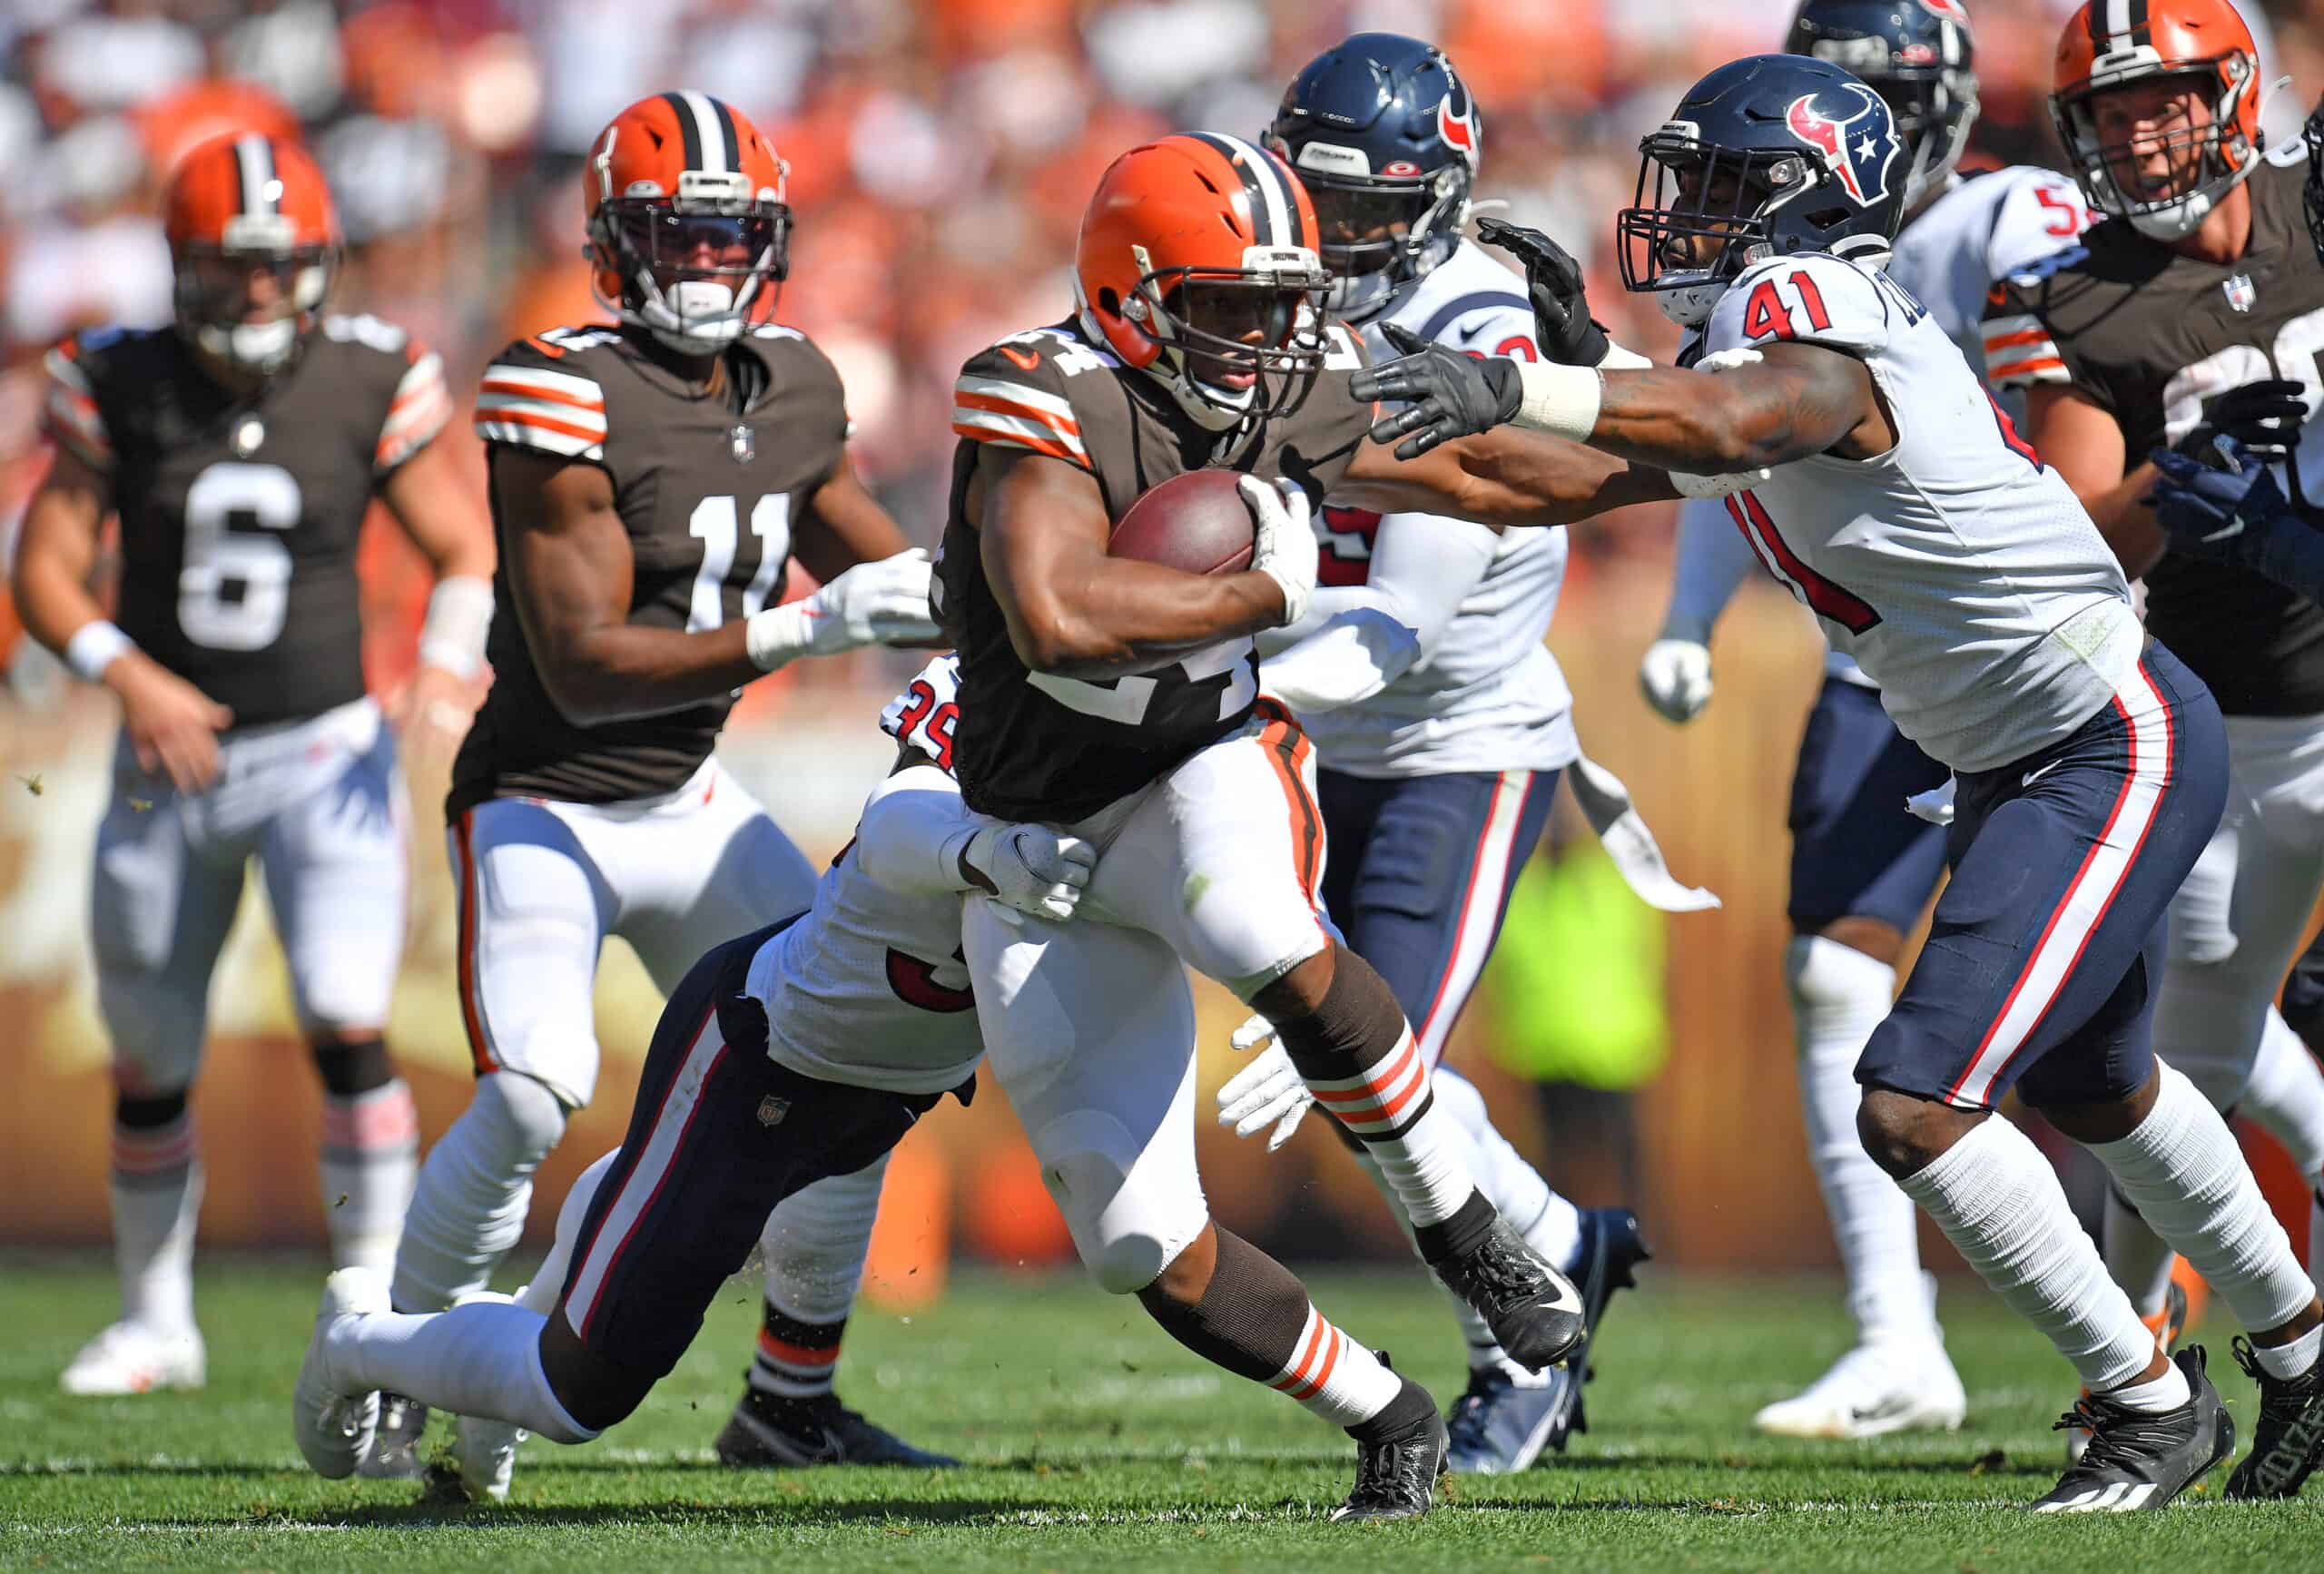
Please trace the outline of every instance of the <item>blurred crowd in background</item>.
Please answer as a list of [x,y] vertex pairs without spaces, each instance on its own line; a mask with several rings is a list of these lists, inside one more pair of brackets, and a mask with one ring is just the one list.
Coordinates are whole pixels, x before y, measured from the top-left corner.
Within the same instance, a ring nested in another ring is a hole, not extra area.
[[[1590,266],[1592,305],[1621,341],[1667,354],[1676,333],[1616,276],[1612,214],[1633,196],[1640,139],[1709,67],[1781,44],[1793,0],[0,0],[0,555],[47,460],[37,429],[40,351],[76,326],[167,322],[172,286],[155,199],[176,155],[224,129],[305,136],[334,187],[348,244],[332,305],[386,317],[442,352],[456,392],[513,336],[606,316],[590,296],[578,173],[590,141],[617,110],[651,92],[692,86],[730,100],[763,127],[790,162],[793,266],[778,316],[813,336],[845,378],[859,469],[916,539],[936,540],[949,485],[950,387],[960,363],[999,336],[1065,317],[1081,208],[1104,165],[1133,143],[1180,127],[1259,133],[1296,68],[1351,31],[1384,28],[1441,42],[1482,111],[1482,199],[1555,235]],[[1679,867],[1729,902],[1669,936],[1613,880],[1587,835],[1554,834],[1523,890],[1470,1034],[1467,1068],[1547,1086],[1537,1128],[1557,1181],[1588,1202],[1715,1197],[1699,1220],[1661,1212],[1656,1238],[1679,1260],[1789,1264],[1829,1251],[1794,1131],[1782,992],[1783,787],[1821,646],[1788,603],[1742,609],[1721,644],[1721,704],[1683,734],[1647,717],[1631,674],[1663,607],[1668,511],[1579,532],[1555,631],[1593,753],[1626,772]],[[112,713],[22,639],[0,597],[0,654],[21,705],[0,695],[0,758],[25,787],[0,799],[0,1013],[40,1027],[0,1052],[35,1117],[11,1138],[30,1176],[103,1154],[102,1041],[88,1008],[81,895]],[[911,657],[874,651],[798,666],[753,688],[724,749],[758,759],[764,797],[810,852],[836,848],[883,755],[870,719]],[[394,1039],[419,1089],[432,1133],[464,1095],[466,1057],[449,993],[451,928],[430,784],[416,782],[414,933]],[[2044,103],[2053,46],[2072,0],[1971,0],[1984,107],[1968,164],[2057,162]],[[374,686],[389,690],[411,660],[426,577],[391,529],[367,535],[365,634]],[[2324,84],[2324,0],[2239,1],[2260,38],[2266,74]],[[1256,1235],[1279,1191],[1256,1148],[1206,1133],[1204,1165],[1225,1217]],[[262,1064],[243,1091],[206,1078],[207,1119],[245,1121],[255,1155],[306,1127],[274,1107],[305,1085]],[[288,1204],[259,1160],[241,1176],[227,1155],[213,1179],[209,1227],[265,1239]],[[1029,1162],[948,1139],[960,1177],[992,1169],[987,1220],[1048,1218]],[[641,1045],[655,1006],[642,976],[600,989],[601,1029],[614,1047]],[[65,1239],[102,1229],[102,1185],[91,1167],[77,1212],[0,1218],[0,1234]],[[1702,1172],[1740,1122],[1758,1133],[1758,1166]],[[2295,133],[2307,102],[2284,92],[2265,120],[2278,137]],[[615,1139],[627,1098],[607,1091],[597,1146]],[[986,1254],[1019,1262],[1037,1248],[1003,1230]],[[447,434],[482,481],[482,452],[461,422]],[[1344,1188],[1350,1219],[1378,1205],[1360,1182]],[[221,999],[251,994],[254,968],[222,980]],[[1679,1074],[1630,1105],[1668,1059]],[[1303,1255],[1327,1247],[1306,1219]]]

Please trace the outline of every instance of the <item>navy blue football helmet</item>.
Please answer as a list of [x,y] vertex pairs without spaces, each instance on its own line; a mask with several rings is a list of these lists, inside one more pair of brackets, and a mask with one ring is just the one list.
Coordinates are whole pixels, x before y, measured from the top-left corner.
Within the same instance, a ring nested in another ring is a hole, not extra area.
[[1786,52],[1817,58],[1841,66],[1866,82],[1886,101],[1905,150],[1905,203],[1908,212],[1942,184],[1960,161],[1979,107],[1969,17],[1960,0],[1804,0],[1785,44]]
[[1904,212],[1903,147],[1886,103],[1871,87],[1841,67],[1800,55],[1762,54],[1717,68],[1689,90],[1667,121],[1640,143],[1643,156],[1634,205],[1618,214],[1617,233],[1624,283],[1632,291],[1654,291],[1666,316],[1686,327],[1702,323],[1728,283],[1752,263],[1789,252],[1821,251],[1863,261],[1886,261]]
[[1309,63],[1290,84],[1265,140],[1300,176],[1317,209],[1322,261],[1335,279],[1328,304],[1338,315],[1359,318],[1377,310],[1401,285],[1427,272],[1452,252],[1467,216],[1480,154],[1480,123],[1472,99],[1441,49],[1393,33],[1364,33],[1351,36]]

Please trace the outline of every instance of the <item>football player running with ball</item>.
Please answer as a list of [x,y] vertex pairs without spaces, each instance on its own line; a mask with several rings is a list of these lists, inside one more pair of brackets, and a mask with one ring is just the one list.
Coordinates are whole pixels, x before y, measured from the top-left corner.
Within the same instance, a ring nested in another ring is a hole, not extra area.
[[[1565,678],[1542,642],[1564,575],[1563,529],[1503,531],[1443,516],[1325,507],[1319,515],[1319,586],[1298,624],[1260,635],[1263,690],[1289,705],[1316,752],[1317,799],[1329,847],[1322,894],[1353,950],[1378,969],[1413,1026],[1416,1051],[1433,1067],[1436,1096],[1466,1136],[1478,1185],[1536,1250],[1576,1281],[1594,1326],[1612,1292],[1649,1254],[1628,1209],[1579,1210],[1551,1189],[1492,1125],[1477,1088],[1441,1062],[1448,1039],[1492,951],[1516,880],[1543,831],[1561,772],[1580,758]],[[1370,352],[1388,355],[1388,325],[1459,348],[1535,358],[1532,316],[1520,279],[1462,235],[1483,134],[1469,93],[1443,52],[1413,39],[1376,32],[1348,37],[1297,74],[1265,140],[1297,173],[1315,204],[1331,312],[1364,333]],[[1521,1471],[1581,1427],[1586,1353],[1538,1375],[1508,1360],[1473,1311],[1455,1302],[1468,1351],[1470,1387],[1448,1416],[1453,1472]],[[1302,1121],[1312,1097],[1279,1045],[1265,1051],[1220,1089],[1221,1121],[1279,1147]],[[1656,868],[1640,886],[1668,905],[1708,905]],[[1269,1031],[1254,1018],[1237,1046]],[[1394,1199],[1377,1166],[1364,1169]]]
[[[2047,1160],[1994,1106],[2012,1087],[2097,1156],[2141,1215],[2200,1271],[2248,1329],[2269,1382],[2316,1382],[2324,1312],[2222,1119],[2184,1075],[2153,1056],[2149,1030],[2168,903],[2217,826],[2228,792],[2225,728],[2203,684],[2139,626],[2120,566],[2069,487],[2019,438],[1938,322],[1881,269],[1903,208],[1902,145],[1884,101],[1846,71],[1812,58],[1764,54],[1710,73],[1644,141],[1639,202],[1619,219],[1625,280],[1691,328],[1679,369],[1617,369],[1473,359],[1437,348],[1357,376],[1356,393],[1414,402],[1374,430],[1411,452],[1512,419],[1630,463],[1725,477],[1735,526],[1875,681],[1901,732],[1953,772],[1958,787],[1946,849],[1952,873],[1921,956],[1857,1064],[1865,1146],[2006,1302],[2049,1336],[2091,1391],[2069,1418],[2093,1432],[2087,1452],[2034,1507],[2047,1512],[2161,1508],[2233,1450],[2233,1428],[2194,1348],[2168,1360],[2077,1223]],[[2315,1463],[2309,1437],[2278,1404],[2262,1402],[2253,1458],[2295,1456],[2267,1490],[2294,1491]],[[1548,310],[1543,342],[1588,312],[1579,290]]]
[[[509,345],[484,373],[475,421],[488,447],[493,511],[502,549],[491,655],[497,679],[457,762],[446,812],[459,905],[459,988],[478,1081],[472,1104],[428,1155],[396,1262],[394,1303],[406,1312],[438,1311],[479,1290],[524,1226],[535,1171],[594,1092],[600,1059],[590,1003],[601,941],[619,934],[667,992],[711,946],[804,909],[815,873],[758,802],[716,764],[713,747],[741,686],[796,659],[932,636],[928,565],[861,484],[847,458],[845,396],[832,366],[803,335],[770,321],[789,261],[785,164],[746,117],[704,93],[672,92],[631,104],[596,140],[581,177],[597,290],[620,325],[560,329]],[[751,1384],[718,1448],[728,1463],[934,1462],[838,1404],[831,1376],[876,1211],[884,1152],[862,1170],[797,1193],[768,1225],[768,1319],[804,1357],[780,1373],[754,1362]],[[806,601],[776,605],[793,557],[824,583]],[[390,1400],[384,1452],[407,1445],[421,1421]]]
[[[208,141],[177,164],[163,201],[177,281],[173,328],[83,331],[48,354],[45,415],[56,457],[29,508],[13,568],[15,600],[31,635],[123,701],[123,724],[109,806],[98,832],[92,910],[99,1005],[113,1047],[115,1093],[110,1191],[123,1317],[83,1348],[61,1380],[67,1392],[112,1395],[203,1385],[204,1345],[194,1323],[191,1264],[203,1174],[187,1093],[199,1070],[212,976],[256,856],[289,965],[295,1009],[324,1085],[321,1191],[334,1259],[383,1269],[391,1260],[417,1167],[418,1118],[382,1040],[407,926],[407,815],[393,737],[366,690],[359,631],[358,539],[375,497],[428,558],[437,578],[399,732],[407,750],[448,755],[468,724],[491,614],[491,533],[439,433],[453,412],[438,357],[378,319],[324,314],[340,245],[333,202],[317,165],[298,145],[249,133]],[[106,621],[88,587],[106,515],[119,515],[123,566],[117,621]]]
[[[1790,792],[1790,941],[1784,959],[1807,1149],[1839,1249],[1856,1343],[1806,1391],[1762,1408],[1754,1425],[1775,1435],[1866,1438],[1914,1428],[1957,1429],[1966,1404],[1935,1314],[1935,1279],[1921,1270],[1914,1205],[1868,1156],[1856,1131],[1856,1060],[1896,996],[1896,964],[1943,873],[1945,837],[1939,825],[1906,812],[1906,799],[1940,788],[1948,772],[1896,729],[1859,664],[1836,648],[1827,648],[1825,681],[1806,723]],[[1888,105],[1903,148],[1904,226],[1885,271],[1907,290],[1975,368],[1984,366],[1980,320],[1994,281],[2075,241],[2090,217],[2073,182],[2056,172],[2024,165],[1964,177],[1956,170],[1979,107],[1969,18],[1956,0],[1807,0],[1794,19],[1785,50],[1837,64],[1868,83]],[[1640,671],[1648,701],[1672,723],[1690,722],[1712,694],[1709,635],[1730,597],[1759,561],[1718,500],[1699,499],[1682,509],[1670,610]]]

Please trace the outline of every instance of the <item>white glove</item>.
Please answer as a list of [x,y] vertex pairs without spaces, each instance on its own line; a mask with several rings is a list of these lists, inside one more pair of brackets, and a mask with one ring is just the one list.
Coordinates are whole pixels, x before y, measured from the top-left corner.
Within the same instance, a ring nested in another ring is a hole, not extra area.
[[934,639],[940,632],[930,602],[933,569],[925,549],[913,548],[890,557],[856,564],[805,598],[753,615],[746,627],[746,651],[763,671],[772,671],[802,655],[830,655],[874,643],[891,644]]
[[1312,505],[1304,491],[1287,478],[1270,483],[1247,474],[1238,479],[1238,489],[1255,518],[1256,531],[1251,569],[1272,576],[1282,589],[1285,606],[1283,625],[1295,624],[1301,619],[1315,585],[1320,549],[1314,532]]
[[1267,1141],[1267,1152],[1276,1151],[1293,1136],[1315,1100],[1276,1036],[1273,1024],[1263,1015],[1254,1015],[1234,1032],[1229,1042],[1237,1052],[1246,1052],[1259,1045],[1274,1042],[1219,1089],[1216,1097],[1220,1109],[1218,1123],[1232,1127],[1236,1137],[1248,1137],[1273,1121],[1275,1126]]
[[1706,644],[1698,640],[1666,635],[1654,641],[1642,659],[1639,678],[1648,703],[1667,720],[1679,724],[1690,721],[1707,704],[1714,691],[1710,655]]
[[1097,862],[1097,850],[1086,841],[1030,823],[1007,823],[982,828],[969,838],[960,857],[970,871],[984,877],[992,898],[1005,906],[1031,915],[1062,922],[1073,917]]

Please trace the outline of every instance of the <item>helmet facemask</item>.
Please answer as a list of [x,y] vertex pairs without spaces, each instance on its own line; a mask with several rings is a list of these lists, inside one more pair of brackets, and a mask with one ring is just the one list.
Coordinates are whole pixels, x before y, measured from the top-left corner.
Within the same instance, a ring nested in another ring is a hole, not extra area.
[[1889,106],[1896,132],[1906,153],[1903,206],[1908,213],[1942,188],[1963,157],[1979,107],[1975,78],[1965,70],[1948,69],[1866,76],[1866,81]]
[[[2083,84],[2052,99],[2052,116],[2092,206],[2127,221],[2151,239],[2171,241],[2193,233],[2219,202],[2257,164],[2260,151],[2236,123],[2241,101],[2255,90],[2256,66],[2250,55],[2237,50],[2221,56],[2157,68],[2144,61],[2109,70],[2102,57]],[[2142,135],[2105,122],[2131,112],[2116,97],[2141,93],[2152,84],[2170,84],[2171,92],[2148,99],[2149,113],[2133,123],[2152,128]],[[2141,167],[2157,157],[2166,166],[2159,172]],[[2196,118],[2197,103],[2204,104],[2207,121]]]
[[1623,284],[1631,291],[1652,291],[1666,317],[1684,328],[1706,321],[1728,284],[1749,266],[1774,254],[1772,214],[1812,188],[1811,167],[1799,153],[1718,148],[1700,142],[1689,123],[1672,122],[1645,139],[1634,205],[1620,212],[1616,223]]
[[219,242],[183,241],[173,250],[175,318],[180,329],[204,355],[241,372],[261,377],[279,371],[294,358],[327,296],[338,259],[335,244],[296,244],[293,221],[281,215],[239,215],[226,221]]
[[2308,229],[2320,266],[2324,264],[2324,106],[2311,113],[2303,128],[2303,137],[2307,146],[2308,158],[2303,193],[2303,202]]
[[[1311,162],[1295,166],[1315,205],[1320,239],[1316,250],[1333,279],[1325,302],[1334,315],[1360,320],[1379,310],[1400,286],[1427,274],[1448,256],[1457,242],[1470,209],[1471,172],[1463,164],[1450,165],[1432,176],[1404,180],[1332,174]],[[1271,145],[1288,162],[1295,162],[1291,150],[1278,137]]]
[[1324,359],[1324,299],[1332,280],[1311,250],[1246,247],[1242,269],[1171,268],[1144,271],[1127,301],[1099,303],[1127,320],[1156,345],[1157,352],[1144,369],[1164,382],[1184,411],[1207,428],[1223,431],[1256,411],[1275,416],[1289,409],[1302,398]]
[[[592,219],[590,255],[600,271],[596,290],[600,302],[681,355],[713,355],[773,316],[782,281],[787,277],[790,212],[787,204],[751,192],[746,176],[686,171],[676,196],[644,195],[607,199]],[[620,280],[620,300],[606,300],[603,275],[609,272]]]

